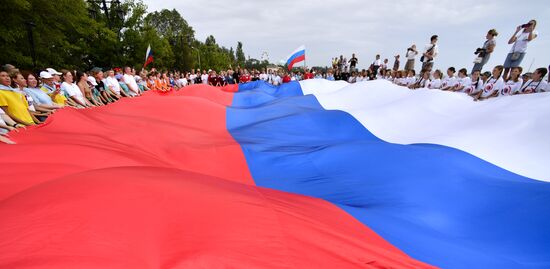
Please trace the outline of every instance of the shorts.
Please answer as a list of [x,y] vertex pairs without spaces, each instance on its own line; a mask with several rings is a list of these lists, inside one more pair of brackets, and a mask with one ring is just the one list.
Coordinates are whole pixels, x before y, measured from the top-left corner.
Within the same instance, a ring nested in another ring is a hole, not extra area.
[[512,55],[512,53],[509,53],[507,56],[504,64],[504,68],[508,68],[519,67],[526,53],[520,53],[520,55],[518,59],[514,61],[511,59]]

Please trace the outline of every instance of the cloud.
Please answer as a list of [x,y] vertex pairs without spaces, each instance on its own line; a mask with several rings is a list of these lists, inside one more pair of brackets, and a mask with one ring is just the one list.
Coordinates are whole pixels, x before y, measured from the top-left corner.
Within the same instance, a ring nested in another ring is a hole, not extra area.
[[[409,1],[400,0],[388,1],[360,1],[352,0],[322,1],[304,0],[256,1],[212,0],[208,1],[144,0],[150,11],[164,8],[177,9],[195,30],[198,38],[204,39],[211,34],[215,36],[218,43],[227,47],[236,46],[237,41],[243,41],[245,53],[258,59],[263,51],[267,51],[274,62],[285,57],[298,46],[304,44],[308,47],[307,56],[309,65],[329,65],[331,57],[343,54],[348,56],[355,51],[360,59],[360,67],[367,67],[375,54],[380,53],[382,57],[389,58],[398,53],[403,54],[406,48],[413,42],[422,47],[433,33],[440,35],[440,57],[436,62],[441,68],[452,65],[470,68],[474,50],[483,43],[486,31],[491,28],[497,28],[501,34],[497,42],[497,48],[489,65],[502,63],[509,48],[506,42],[517,25],[535,17],[547,30],[549,21],[545,19],[550,10],[544,0],[530,1],[529,5],[507,0],[503,1],[489,0],[482,1],[474,0],[457,1],[443,0]],[[548,44],[548,38],[541,33],[541,37],[530,45],[529,56],[536,56],[537,63],[550,62],[550,55],[544,53],[541,44]]]

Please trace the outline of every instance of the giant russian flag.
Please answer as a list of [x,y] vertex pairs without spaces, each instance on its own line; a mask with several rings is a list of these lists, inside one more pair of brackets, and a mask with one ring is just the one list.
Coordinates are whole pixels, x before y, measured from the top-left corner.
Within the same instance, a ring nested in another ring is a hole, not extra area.
[[304,61],[305,61],[305,46],[303,45],[301,46],[295,50],[288,56],[286,64],[287,64],[289,72],[291,69],[292,71],[293,66],[297,63]]
[[351,84],[321,80],[309,80],[274,87],[259,81],[221,89],[205,85],[195,85],[167,94],[148,92],[141,97],[124,99],[108,106],[83,110],[63,109],[49,118],[45,124],[10,135],[17,145],[0,145],[0,268],[435,268],[550,268],[550,142],[550,93],[501,97],[476,103],[464,94],[422,89],[414,91],[382,81]]

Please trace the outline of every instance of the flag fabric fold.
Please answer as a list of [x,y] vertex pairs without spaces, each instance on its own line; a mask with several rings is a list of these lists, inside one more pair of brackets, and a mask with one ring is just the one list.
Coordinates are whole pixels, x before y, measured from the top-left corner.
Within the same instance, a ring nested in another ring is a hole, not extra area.
[[[260,81],[223,88],[195,85],[167,94],[148,92],[139,98],[125,99],[109,106],[83,110],[65,109],[50,117],[44,125],[9,134],[18,145],[0,145],[3,168],[0,175],[0,268],[70,268],[213,268],[218,267],[261,268],[547,268],[550,264],[550,209],[550,196],[548,143],[540,139],[550,135],[548,123],[550,94],[511,96],[475,103],[456,94],[424,90],[412,91],[381,81],[351,84],[321,80],[308,80],[275,87]],[[502,115],[502,107],[515,113]]]

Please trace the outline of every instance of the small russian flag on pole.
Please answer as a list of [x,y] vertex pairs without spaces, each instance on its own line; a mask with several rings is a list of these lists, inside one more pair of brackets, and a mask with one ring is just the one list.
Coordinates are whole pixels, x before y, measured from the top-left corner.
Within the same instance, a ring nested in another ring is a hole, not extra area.
[[152,53],[150,44],[149,44],[146,52],[146,56],[145,60],[144,69],[150,62],[151,64],[154,60],[153,57],[153,53]]
[[289,55],[287,62],[288,69],[289,71],[293,68],[294,64],[304,61],[305,61],[305,45],[302,45]]

